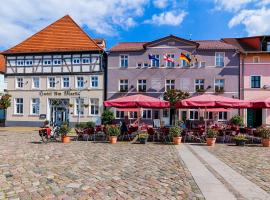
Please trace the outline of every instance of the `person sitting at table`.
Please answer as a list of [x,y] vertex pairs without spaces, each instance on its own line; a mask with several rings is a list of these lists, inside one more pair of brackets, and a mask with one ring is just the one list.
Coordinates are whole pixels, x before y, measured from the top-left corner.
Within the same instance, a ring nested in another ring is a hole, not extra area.
[[122,136],[123,134],[127,134],[128,130],[128,128],[125,121],[124,120],[121,124],[120,128]]

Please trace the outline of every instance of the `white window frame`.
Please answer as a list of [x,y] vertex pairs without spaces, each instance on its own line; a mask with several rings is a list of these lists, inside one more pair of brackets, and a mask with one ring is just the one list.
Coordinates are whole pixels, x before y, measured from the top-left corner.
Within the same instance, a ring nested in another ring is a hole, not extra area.
[[[55,76],[50,76],[48,77],[47,78],[47,88],[50,89],[55,89],[56,87],[56,81],[57,83],[56,78]],[[55,83],[54,81],[54,87],[50,87],[50,78],[54,78]]]
[[[216,92],[216,88],[217,86],[220,91],[221,87],[220,81],[222,80],[223,82],[223,91],[225,88],[225,79],[222,79],[216,78],[218,79],[215,79],[214,85],[214,89]],[[217,84],[216,81],[219,81]]]
[[[199,120],[199,111],[197,110],[189,110],[189,120],[193,121],[194,120]],[[196,115],[195,114],[196,111],[197,113],[198,118],[195,118]],[[191,116],[191,112],[193,112],[193,116],[192,114]],[[192,116],[192,118],[190,117]]]
[[[99,76],[97,75],[91,75],[90,78],[90,87],[93,88],[99,88]],[[97,80],[95,80],[97,84],[97,86],[93,86],[93,78],[97,78]]]
[[[129,119],[137,119],[138,118],[138,111],[130,111],[128,112]],[[136,112],[136,115],[135,115]],[[137,117],[136,117],[137,116]]]
[[[85,83],[84,76],[76,76],[75,86],[76,88],[80,88],[81,89],[85,87]],[[83,78],[83,86],[81,87],[79,87],[78,82],[78,78]]]
[[[52,64],[52,60],[50,59],[44,59],[43,61],[43,65],[46,66],[51,66]],[[48,63],[49,62],[51,63]]]
[[[34,64],[33,60],[29,59],[26,59],[25,62],[25,66],[33,66],[33,62]],[[29,62],[30,62],[30,63],[29,64]]]
[[[152,110],[153,109],[143,109],[142,112],[142,116],[141,114],[142,118],[143,119],[152,119],[152,113],[153,115]],[[146,112],[146,116],[144,118],[143,113]],[[150,118],[148,114],[149,114],[148,112],[150,111],[150,115],[151,115]]]
[[[15,84],[16,89],[23,89],[24,87],[24,78],[22,77],[16,77]],[[18,79],[21,79],[22,82],[19,84],[22,84],[20,88],[19,86],[18,83],[19,85]]]
[[[99,105],[100,101],[99,98],[90,98],[89,101],[89,115],[92,116],[99,116],[100,114],[100,103]],[[92,114],[92,105],[94,109],[94,111],[98,111],[97,114]],[[97,104],[92,104],[92,100],[96,100],[95,101],[97,100]]]
[[[125,113],[126,112],[122,111],[115,110],[115,119],[124,119],[125,117]],[[120,114],[120,116],[117,116],[117,112],[121,113]],[[123,118],[121,115],[123,112]]]
[[[127,92],[129,91],[129,80],[127,79],[120,79],[119,82],[119,86],[118,91],[121,92],[122,92],[121,90],[121,86],[126,86],[127,85],[127,90],[123,92]],[[127,84],[125,83],[121,83],[121,81],[127,81]]]
[[73,58],[72,60],[72,64],[76,65],[80,65],[81,63],[81,59],[79,58]]
[[[14,114],[17,115],[23,115],[24,113],[24,99],[22,98],[14,98]],[[17,110],[17,106],[18,104],[22,106],[22,113],[18,113]],[[22,99],[22,102],[18,103],[17,104],[17,99]]]
[[[169,86],[171,91],[172,87],[172,85],[174,90],[176,85],[175,83],[175,79],[166,79],[165,82],[165,91],[168,91],[167,87]],[[167,81],[170,81],[170,83],[167,83]],[[173,85],[172,83],[172,81],[174,81]]]
[[[31,98],[30,101],[30,114],[33,115],[39,115],[40,113],[40,98]],[[34,105],[36,107],[37,105],[37,108],[35,108],[39,111],[36,113],[33,112],[33,111]],[[38,102],[34,103],[33,104],[33,100],[38,100]]]
[[62,59],[53,59],[53,65],[56,66],[62,65]]
[[25,66],[25,61],[23,60],[17,60],[16,62],[16,66]]
[[[82,62],[81,60],[82,64],[90,64],[90,58],[82,58]],[[88,62],[85,62],[86,61]]]
[[[225,52],[215,52],[215,66],[218,67],[225,67]],[[219,54],[223,54],[223,66],[219,65],[217,65],[217,58],[221,59],[219,58],[222,58],[217,56]]]
[[[156,59],[158,55],[158,61],[157,61],[153,59],[151,59],[151,67],[161,68],[160,67],[160,63],[161,65],[160,60],[160,55],[158,54],[153,54],[152,57],[153,55]],[[155,63],[158,62],[159,63],[158,66],[155,66],[154,63]]]
[[[166,67],[171,68],[175,68],[175,62],[170,62],[166,61]],[[168,54],[166,55],[170,58],[175,59],[175,54]],[[168,65],[173,65],[171,66]],[[171,56],[172,56],[172,57],[171,58]]]
[[[197,90],[197,88],[196,88],[198,85],[199,89],[205,90],[205,79],[200,79],[195,79],[194,84],[195,88],[194,88],[196,92]],[[199,81],[199,83],[196,83],[197,80]],[[202,80],[203,82],[202,84],[201,82]],[[202,85],[203,88],[201,88]]]
[[85,112],[84,107],[85,100],[82,98],[78,99],[80,98],[75,98],[74,114],[76,116],[78,116],[79,101],[80,99],[81,103],[81,106],[80,104],[81,108],[80,113],[81,111],[80,116],[84,116]]
[[[137,92],[145,92],[147,91],[147,79],[138,79],[137,82]],[[145,91],[140,91],[139,88],[140,87],[142,87],[142,89],[145,85]],[[141,84],[140,82],[141,80]]]
[[[32,89],[40,89],[40,81],[40,77],[35,76],[33,77],[32,78]],[[35,83],[34,79],[38,79],[38,85],[39,87],[35,87]]]
[[[70,82],[70,76],[63,76],[62,78],[62,82],[61,87],[64,88],[70,88],[70,85],[71,85]],[[68,80],[69,86],[69,87],[65,87],[64,84],[64,78],[68,78],[69,82]]]
[[[227,121],[228,120],[228,112],[218,112],[218,121]],[[227,114],[227,119],[225,119],[225,117],[224,113],[227,113],[226,116]],[[222,118],[220,118],[220,113],[222,113]]]
[[[206,62],[204,61],[200,61],[199,67],[202,68],[206,67]],[[204,63],[204,64],[203,65],[203,63]]]
[[[120,68],[128,68],[129,66],[129,55],[127,54],[120,54],[119,57],[119,64]],[[124,61],[124,66],[122,66],[122,56]],[[126,60],[127,62],[127,66],[125,66]]]

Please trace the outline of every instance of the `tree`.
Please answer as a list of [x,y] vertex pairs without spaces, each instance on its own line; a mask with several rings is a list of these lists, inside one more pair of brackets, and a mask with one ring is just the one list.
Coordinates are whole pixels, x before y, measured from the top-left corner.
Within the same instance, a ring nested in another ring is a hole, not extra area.
[[102,114],[101,119],[102,117],[102,122],[104,125],[111,124],[113,123],[111,122],[115,119],[114,117],[114,113],[109,109],[105,109],[103,113]]
[[0,101],[0,109],[3,109],[4,111],[4,120],[6,117],[6,109],[10,107],[11,105],[11,95],[7,94],[5,94],[1,96]]
[[164,93],[164,100],[166,100],[170,102],[171,108],[171,109],[174,113],[173,124],[176,125],[177,125],[177,115],[175,111],[175,106],[176,102],[180,101],[184,99],[189,98],[189,96],[190,96],[188,92],[185,92],[180,90],[172,89],[173,90],[169,90]]

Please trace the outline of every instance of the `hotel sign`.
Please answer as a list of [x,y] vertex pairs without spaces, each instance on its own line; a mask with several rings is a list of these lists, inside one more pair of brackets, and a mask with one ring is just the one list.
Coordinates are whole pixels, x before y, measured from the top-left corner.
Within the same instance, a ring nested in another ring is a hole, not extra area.
[[40,94],[40,96],[79,96],[80,93],[77,91],[42,91],[38,94]]

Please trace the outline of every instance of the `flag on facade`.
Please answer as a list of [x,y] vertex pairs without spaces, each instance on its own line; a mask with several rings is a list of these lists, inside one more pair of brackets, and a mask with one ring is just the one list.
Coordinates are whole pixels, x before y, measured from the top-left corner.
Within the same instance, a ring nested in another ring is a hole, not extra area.
[[185,60],[189,65],[191,61],[191,59],[189,57],[182,53],[181,54],[179,58],[181,60]]
[[166,54],[163,56],[164,61],[170,62],[174,62],[174,59],[169,56]]
[[150,60],[160,61],[159,60],[159,59],[154,56],[156,55],[149,54],[148,56]]

